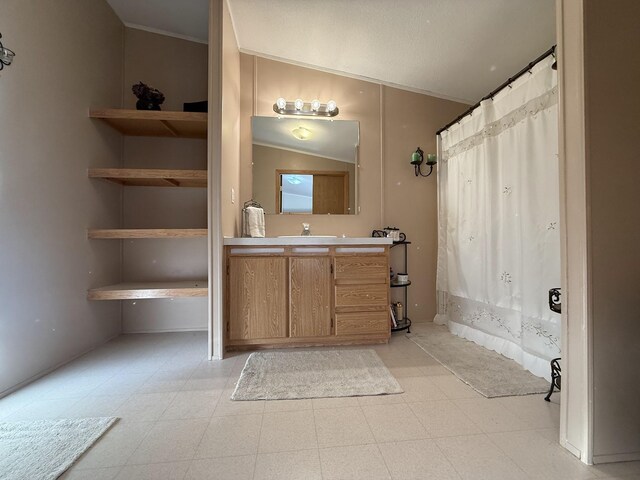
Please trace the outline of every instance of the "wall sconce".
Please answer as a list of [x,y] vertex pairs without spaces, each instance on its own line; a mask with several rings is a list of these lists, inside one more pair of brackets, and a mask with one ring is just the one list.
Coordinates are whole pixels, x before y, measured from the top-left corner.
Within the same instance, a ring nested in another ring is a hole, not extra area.
[[273,111],[281,115],[315,116],[320,116],[333,117],[339,114],[339,110],[335,101],[331,100],[324,104],[320,103],[320,101],[316,99],[310,102],[305,102],[301,99],[297,99],[292,102],[287,101],[282,97],[277,99],[273,106]]
[[426,163],[430,168],[429,172],[426,175],[421,172],[421,166],[424,160],[424,153],[419,146],[416,151],[412,155],[411,159],[411,163],[414,167],[415,171],[415,176],[428,177],[433,171],[433,166],[437,164],[437,159],[436,155],[431,153],[427,155],[427,161]]
[[[4,47],[0,40],[0,71],[4,68],[5,65],[9,66],[12,62],[15,55],[13,51],[9,49]],[[2,34],[0,32],[0,39],[2,38]]]

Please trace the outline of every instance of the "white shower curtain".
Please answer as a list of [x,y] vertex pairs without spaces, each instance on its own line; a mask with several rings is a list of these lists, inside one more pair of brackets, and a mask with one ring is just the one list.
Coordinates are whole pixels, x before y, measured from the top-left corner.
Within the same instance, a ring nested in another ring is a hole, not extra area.
[[549,360],[560,355],[560,316],[548,309],[548,289],[560,286],[559,200],[556,72],[550,68],[554,58],[548,57],[493,98],[485,101],[469,115],[439,136],[438,190],[439,212],[438,287],[438,313],[435,322],[447,324],[451,332],[485,346],[515,360],[536,375],[549,378]]

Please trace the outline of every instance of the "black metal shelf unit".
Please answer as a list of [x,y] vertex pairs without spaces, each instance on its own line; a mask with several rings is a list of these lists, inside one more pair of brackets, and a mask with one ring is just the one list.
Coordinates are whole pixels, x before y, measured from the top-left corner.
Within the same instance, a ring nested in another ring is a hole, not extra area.
[[[408,315],[408,291],[407,287],[411,285],[410,281],[406,283],[398,283],[390,282],[390,288],[404,288],[404,310],[403,308],[404,315],[402,319],[396,319],[397,326],[392,326],[391,331],[394,332],[406,330],[410,334],[411,321]],[[394,242],[390,247],[391,249],[397,246],[402,245],[404,248],[404,273],[408,273],[408,254],[407,247],[412,243],[408,241],[400,241],[398,242]]]

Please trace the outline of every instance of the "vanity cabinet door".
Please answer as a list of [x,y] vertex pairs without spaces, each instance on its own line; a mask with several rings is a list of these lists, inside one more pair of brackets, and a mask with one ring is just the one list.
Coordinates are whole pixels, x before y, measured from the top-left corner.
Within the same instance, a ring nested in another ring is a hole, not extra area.
[[331,335],[331,293],[332,289],[331,268],[331,257],[290,257],[290,264],[289,294],[290,302],[290,337],[315,337]]
[[287,336],[287,259],[283,257],[229,257],[229,340],[240,340],[282,338]]

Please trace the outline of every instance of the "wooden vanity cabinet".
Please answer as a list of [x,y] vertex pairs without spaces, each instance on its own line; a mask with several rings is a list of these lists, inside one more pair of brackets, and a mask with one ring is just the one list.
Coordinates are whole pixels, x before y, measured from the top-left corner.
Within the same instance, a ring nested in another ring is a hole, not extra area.
[[226,323],[226,346],[230,348],[299,345],[315,345],[381,343],[386,342],[390,336],[389,303],[388,247],[366,248],[324,247],[310,248],[281,247],[273,248],[226,247],[227,274],[225,319]]

